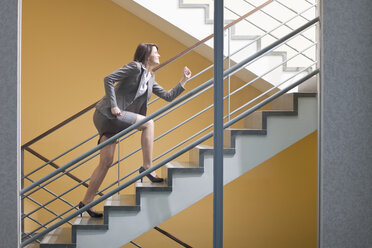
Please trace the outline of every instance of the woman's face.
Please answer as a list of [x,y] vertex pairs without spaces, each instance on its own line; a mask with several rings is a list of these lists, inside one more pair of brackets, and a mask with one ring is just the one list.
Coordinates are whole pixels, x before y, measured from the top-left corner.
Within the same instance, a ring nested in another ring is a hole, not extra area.
[[160,64],[159,57],[160,59],[160,54],[158,52],[156,47],[154,46],[153,45],[151,53],[148,59],[148,63],[152,66],[155,66]]

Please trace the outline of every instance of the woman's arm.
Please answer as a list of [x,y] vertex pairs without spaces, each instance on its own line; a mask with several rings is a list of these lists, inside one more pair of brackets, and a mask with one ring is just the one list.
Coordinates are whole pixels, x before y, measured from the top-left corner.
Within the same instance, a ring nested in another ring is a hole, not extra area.
[[137,62],[132,62],[110,74],[104,78],[104,84],[106,95],[110,102],[112,115],[113,114],[117,116],[121,114],[120,110],[117,105],[115,91],[114,83],[121,80],[125,78],[132,73],[137,73],[141,70]]

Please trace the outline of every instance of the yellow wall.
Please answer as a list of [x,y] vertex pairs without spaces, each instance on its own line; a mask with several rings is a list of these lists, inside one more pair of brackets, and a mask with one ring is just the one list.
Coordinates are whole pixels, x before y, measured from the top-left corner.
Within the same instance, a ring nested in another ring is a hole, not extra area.
[[[131,61],[136,46],[141,42],[153,42],[159,44],[161,60],[165,61],[184,50],[184,46],[156,28],[145,22],[108,0],[23,0],[22,33],[22,138],[23,144],[101,98],[104,93],[103,78],[116,69]],[[91,112],[32,146],[33,149],[50,159],[95,133]],[[195,74],[212,63],[196,53],[191,52],[182,59],[156,73],[157,81],[167,89],[171,88],[181,79],[183,66],[187,65]],[[165,120],[157,120],[155,137],[213,102],[211,90],[197,100],[187,104],[173,113]],[[204,127],[212,121],[213,110],[198,118],[187,126],[155,144],[154,157],[165,151],[167,147],[175,145],[197,128]],[[121,176],[141,166],[142,157],[139,153],[121,164]],[[46,187],[58,194],[77,184],[73,179],[65,178]],[[233,98],[233,105],[238,105],[256,96],[260,93],[251,86]],[[81,153],[95,146],[97,137],[81,148],[54,162],[59,165],[63,165]],[[73,174],[82,179],[88,178],[98,161],[94,158],[91,162],[73,171]],[[121,147],[121,152],[124,156],[139,146],[139,139],[138,135],[125,141]],[[26,152],[25,157],[25,174],[44,163]],[[83,186],[73,192],[63,196],[68,201],[75,204],[80,201],[85,191]],[[214,73],[211,71],[186,85],[188,90],[211,78]],[[31,216],[43,223],[53,215],[44,210]],[[43,204],[50,199],[50,195],[42,190],[32,196]],[[56,201],[48,206],[55,211],[60,212],[68,209],[66,204]],[[117,170],[115,166],[109,173],[103,184],[107,185],[117,177]],[[53,170],[48,166],[31,176],[34,181]],[[164,105],[165,101],[159,101],[149,108],[150,113]],[[34,209],[36,205],[26,200],[25,207],[26,213]],[[241,81],[233,77],[231,88],[235,89],[241,85]],[[124,191],[133,194],[133,186]],[[30,226],[33,222],[27,222],[26,231]],[[185,160],[188,156],[183,156],[179,160]],[[25,186],[30,183],[25,179]]]
[[[245,174],[224,187],[224,248],[245,248],[249,247],[260,248],[274,247],[279,248],[316,248],[317,200],[317,131],[306,137]],[[213,196],[210,195],[158,226],[193,247],[213,247]],[[144,247],[157,247],[168,248],[179,247],[176,243],[154,230],[151,230],[133,241]],[[121,248],[133,247],[129,243]]]

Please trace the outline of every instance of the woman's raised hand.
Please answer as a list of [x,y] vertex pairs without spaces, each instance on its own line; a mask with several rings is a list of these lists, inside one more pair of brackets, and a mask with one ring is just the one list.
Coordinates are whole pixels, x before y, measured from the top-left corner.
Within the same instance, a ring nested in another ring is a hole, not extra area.
[[187,66],[185,66],[183,71],[183,75],[184,74],[182,79],[180,83],[181,83],[181,84],[183,88],[186,83],[190,78],[192,74],[190,70]]
[[191,73],[190,69],[186,66],[184,68],[184,77],[186,80],[190,79],[192,73]]

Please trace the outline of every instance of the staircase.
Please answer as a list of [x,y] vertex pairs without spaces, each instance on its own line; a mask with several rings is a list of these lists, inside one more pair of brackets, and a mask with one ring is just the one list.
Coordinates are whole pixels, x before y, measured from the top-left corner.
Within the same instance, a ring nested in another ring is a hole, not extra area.
[[[231,56],[231,63],[236,63],[276,40],[292,30],[315,17],[315,1],[303,0],[293,2],[280,0],[273,2],[237,25],[232,26],[229,31],[225,33],[225,39],[224,56]],[[201,40],[213,32],[213,1],[207,0],[162,0],[162,6],[168,6],[161,9],[156,1],[138,0],[111,0],[145,20],[185,45],[189,46],[197,40]],[[307,64],[316,60],[315,46],[310,46],[316,42],[315,33],[315,26],[294,39],[270,52],[245,68],[237,76],[244,80],[250,72],[261,77],[268,83],[275,86],[281,82],[297,74],[297,76],[288,81],[289,84],[309,73],[315,68],[306,68]],[[225,24],[229,23],[266,1],[240,0],[225,0]],[[213,39],[195,51],[213,61]],[[265,82],[261,82],[262,85],[255,85],[256,88],[262,91],[266,88]],[[277,65],[281,65],[266,75],[267,70]],[[238,53],[231,55],[236,51],[249,44],[251,44]],[[301,52],[301,54],[292,59],[293,55]],[[278,87],[283,89],[287,84]]]
[[[40,247],[61,247],[96,248],[107,247],[108,243],[112,247],[120,247],[127,243],[208,195],[212,193],[213,177],[213,149],[202,144],[189,151],[189,162],[183,162],[173,161],[162,167],[167,180],[161,184],[144,183],[136,182],[136,195],[115,195],[107,199],[104,206],[104,218],[94,219],[84,215],[76,218],[71,228],[57,228],[45,236],[41,242]],[[225,129],[224,170],[224,184],[228,183],[242,175],[316,130],[317,126],[317,98],[315,93],[292,93],[284,95],[272,102],[272,110],[255,112],[244,119],[244,129]],[[27,247],[38,247],[38,244],[32,244]]]

